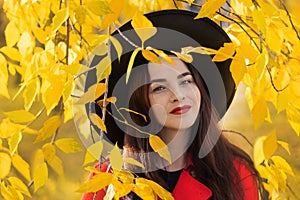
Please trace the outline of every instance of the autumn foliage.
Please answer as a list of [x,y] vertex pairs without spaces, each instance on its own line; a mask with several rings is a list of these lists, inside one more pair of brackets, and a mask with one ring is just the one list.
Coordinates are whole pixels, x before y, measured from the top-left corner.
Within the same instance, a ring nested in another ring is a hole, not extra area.
[[[245,94],[252,117],[255,129],[266,121],[272,125],[271,107],[276,109],[277,113],[284,112],[290,125],[299,137],[300,130],[300,27],[299,2],[279,0],[207,0],[200,4],[191,0],[49,0],[45,1],[33,0],[4,0],[3,8],[9,20],[4,32],[6,45],[0,48],[0,95],[13,101],[18,95],[24,98],[23,109],[2,112],[6,117],[0,123],[0,164],[1,196],[7,200],[24,199],[24,195],[31,198],[48,180],[48,168],[53,169],[58,175],[63,175],[63,162],[56,152],[59,149],[66,153],[74,153],[84,151],[75,139],[70,137],[57,139],[57,133],[63,123],[74,119],[78,126],[78,132],[87,138],[94,136],[92,124],[100,128],[104,135],[106,131],[104,120],[94,113],[86,114],[84,108],[105,94],[108,79],[111,69],[110,49],[113,44],[120,57],[122,53],[122,45],[111,35],[123,24],[132,18],[132,25],[143,42],[137,45],[132,57],[141,50],[145,58],[155,62],[159,56],[169,61],[164,53],[153,47],[151,52],[143,43],[156,33],[156,29],[143,14],[154,10],[173,9],[196,9],[198,13],[196,18],[209,17],[223,27],[233,41],[218,49],[210,49],[202,47],[183,47],[182,52],[174,52],[182,59],[189,62],[192,52],[214,55],[214,61],[220,61],[232,58],[231,72],[237,86],[242,82],[246,87]],[[276,138],[276,130],[268,135],[257,138],[254,147],[254,161],[256,168],[265,180],[264,186],[269,193],[269,199],[287,199],[291,194],[289,190],[287,174],[294,176],[294,172],[287,161],[282,157],[275,154],[279,145],[290,153],[289,144]],[[78,192],[95,191],[112,184],[115,190],[107,195],[121,197],[133,191],[142,196],[160,197],[162,199],[172,199],[169,193],[152,181],[136,177],[128,171],[121,171],[124,162],[144,167],[134,159],[123,159],[117,146],[111,146],[109,157],[115,173],[98,173],[95,177],[78,188]],[[35,143],[40,143],[41,147],[35,154],[34,164],[26,161],[18,148],[24,134],[31,134],[35,136]],[[104,143],[101,136],[97,135],[92,144],[87,145],[84,166],[91,164],[103,156]],[[165,160],[170,160],[167,148],[158,136],[150,136],[150,144]],[[98,81],[105,80],[84,91],[84,85],[87,72],[96,68]],[[20,76],[19,90],[13,94],[8,87],[9,76]],[[47,118],[39,130],[32,129],[31,125],[45,111]],[[100,55],[104,57],[96,66],[90,66],[90,62],[94,55]],[[112,97],[96,102],[101,105],[108,103],[114,104],[117,100]],[[36,104],[44,105],[39,111],[33,111]],[[138,28],[151,28],[146,32],[139,32]],[[127,76],[130,74],[132,63],[129,63]],[[88,171],[93,171],[93,167],[87,167]]]

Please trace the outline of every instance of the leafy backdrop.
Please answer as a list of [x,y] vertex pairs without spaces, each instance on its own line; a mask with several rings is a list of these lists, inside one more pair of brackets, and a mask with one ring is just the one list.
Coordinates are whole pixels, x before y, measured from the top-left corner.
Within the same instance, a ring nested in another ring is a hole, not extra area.
[[[89,61],[93,55],[101,55],[105,57],[99,64],[93,67],[97,70],[98,80],[106,79],[110,72],[110,61],[109,48],[113,44],[121,55],[122,49],[117,40],[110,34],[126,21],[133,19],[132,24],[143,42],[152,35],[138,32],[138,28],[152,26],[151,22],[141,14],[151,11],[174,8],[181,9],[192,9],[198,13],[196,18],[209,17],[221,25],[234,42],[218,50],[204,51],[195,47],[177,53],[184,59],[189,59],[189,52],[194,51],[200,53],[209,52],[215,55],[214,60],[233,59],[231,71],[239,91],[236,102],[224,118],[224,132],[234,141],[242,146],[252,155],[257,169],[266,180],[265,186],[270,194],[270,199],[299,199],[299,180],[297,176],[300,170],[296,160],[299,155],[300,113],[300,35],[299,31],[300,27],[299,2],[292,0],[287,1],[279,0],[209,0],[201,2],[190,0],[67,0],[8,0],[2,2],[5,18],[2,13],[1,25],[4,29],[0,51],[0,86],[1,108],[0,137],[0,162],[1,196],[5,199],[17,199],[32,198],[43,199],[62,198],[54,194],[62,192],[64,198],[80,198],[80,192],[94,191],[100,189],[97,181],[84,182],[88,172],[84,172],[84,168],[91,172],[93,164],[100,156],[103,145],[102,138],[90,131],[91,123],[105,131],[104,120],[91,113],[86,117],[80,107],[86,104],[91,104],[98,97],[105,93],[106,84],[97,84],[85,93],[82,89],[85,80],[86,72],[90,70]],[[150,182],[140,179],[133,185],[131,173],[120,172],[109,176],[108,184],[112,184],[118,191],[113,195],[120,196],[131,190],[144,195],[148,195],[138,185],[145,184],[150,187],[153,196],[160,196],[165,199],[171,198],[167,193]],[[126,162],[141,165],[133,160],[122,160],[118,148],[112,148],[110,156],[115,171],[120,168],[120,163]],[[168,159],[168,153],[159,139],[152,136],[152,146],[163,158]],[[136,51],[141,51],[152,61],[163,54],[156,50],[150,51],[138,43]],[[121,175],[131,181],[122,186],[117,180]],[[253,144],[242,143],[244,133]],[[117,99],[104,99],[101,103],[114,103]],[[99,174],[98,179],[103,182],[105,174]],[[77,129],[73,126],[76,121]],[[126,186],[127,190],[120,190]]]

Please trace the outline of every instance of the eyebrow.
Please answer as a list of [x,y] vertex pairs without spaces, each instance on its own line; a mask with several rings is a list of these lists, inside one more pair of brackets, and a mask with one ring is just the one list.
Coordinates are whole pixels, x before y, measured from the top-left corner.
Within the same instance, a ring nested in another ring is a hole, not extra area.
[[[185,72],[183,73],[178,75],[177,78],[178,79],[180,79],[188,75],[192,75],[191,74],[190,72]],[[155,80],[151,80],[150,83],[159,82],[166,82],[166,79],[153,79]]]

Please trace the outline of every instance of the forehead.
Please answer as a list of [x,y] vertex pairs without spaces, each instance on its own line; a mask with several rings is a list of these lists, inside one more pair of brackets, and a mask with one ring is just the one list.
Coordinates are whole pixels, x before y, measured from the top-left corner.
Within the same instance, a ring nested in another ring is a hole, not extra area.
[[189,71],[185,63],[175,56],[170,56],[170,57],[175,63],[175,65],[170,64],[164,60],[160,58],[161,64],[153,63],[151,61],[148,65],[148,73],[149,71],[150,80],[151,80],[159,78],[168,78],[174,76],[176,76],[177,78],[178,75]]

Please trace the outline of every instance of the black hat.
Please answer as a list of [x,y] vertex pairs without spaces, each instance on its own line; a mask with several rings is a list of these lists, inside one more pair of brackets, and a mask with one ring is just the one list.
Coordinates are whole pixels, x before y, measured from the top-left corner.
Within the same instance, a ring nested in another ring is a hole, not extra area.
[[[156,34],[144,43],[144,47],[151,47],[166,51],[173,51],[180,52],[181,48],[189,46],[196,47],[201,46],[217,50],[227,42],[231,42],[228,36],[223,29],[210,19],[206,18],[194,19],[198,13],[184,10],[163,10],[146,14],[145,15],[152,23],[157,30]],[[212,62],[211,56],[198,54],[193,54],[193,60],[192,64],[200,74],[205,84],[211,99],[220,117],[224,115],[232,101],[235,93],[235,84],[229,69],[231,63],[231,59],[221,62]],[[118,29],[122,32],[122,36],[116,30],[112,35],[122,44],[123,52],[119,62],[116,49],[112,46],[111,56],[112,58],[112,70],[109,78],[108,97],[113,96],[117,96],[116,107],[124,107],[122,97],[127,96],[128,91],[125,79],[128,64],[133,51],[136,47],[126,41],[125,37],[141,47],[141,41],[132,27],[131,22],[128,22]],[[112,143],[118,142],[119,147],[123,147],[124,127],[119,128],[123,124],[117,124],[115,120],[112,116],[106,115],[105,123],[107,128],[107,136]],[[87,79],[86,88],[95,83],[97,79],[95,71],[91,71],[88,75]],[[103,57],[95,56],[90,66],[96,65]],[[110,105],[107,108],[109,112],[116,114],[114,106]],[[99,106],[95,104],[96,113],[101,115],[101,111]],[[116,93],[116,87],[121,87]]]

